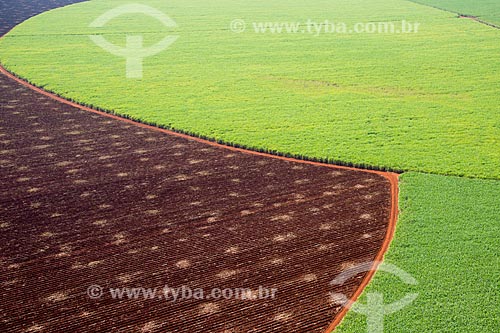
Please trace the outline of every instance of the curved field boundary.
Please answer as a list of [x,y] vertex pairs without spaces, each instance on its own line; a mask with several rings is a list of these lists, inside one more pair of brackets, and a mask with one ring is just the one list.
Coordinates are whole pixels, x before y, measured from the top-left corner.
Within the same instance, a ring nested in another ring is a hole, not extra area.
[[0,26],[0,36],[4,35],[16,26],[29,18],[40,14],[46,11],[77,3],[88,1],[89,0],[42,0],[44,1],[36,0],[2,0],[0,3],[0,13],[6,13],[1,15],[4,20]]
[[98,114],[102,116],[132,124],[136,126],[186,139],[192,140],[212,146],[254,155],[294,162],[320,166],[327,166],[346,170],[361,171],[381,175],[390,180],[398,178],[398,173],[352,167],[332,164],[289,157],[281,156],[269,153],[256,151],[232,146],[212,141],[182,133],[139,122],[135,120],[129,119],[85,106],[65,99],[53,93],[44,90],[16,76],[0,65],[0,72],[8,77],[29,88],[37,92],[53,99],[61,103],[90,112]]
[[274,156],[291,160],[292,161],[306,161],[316,163],[323,165],[329,165],[350,170],[366,171],[368,172],[373,171],[380,174],[403,174],[405,170],[396,169],[385,167],[381,167],[374,165],[359,164],[324,158],[311,157],[298,154],[282,153],[279,151],[243,145],[237,143],[220,140],[196,133],[187,132],[183,130],[165,126],[157,123],[150,123],[125,115],[117,114],[111,110],[101,109],[92,105],[85,105],[65,98],[51,91],[45,90],[29,82],[29,79],[18,76],[4,67],[0,63],[0,71],[11,78],[29,85],[40,93],[46,94],[50,94],[50,97],[59,101],[65,101],[76,107],[89,111],[103,115],[110,115],[119,119],[125,120],[151,128],[164,130],[167,134],[178,135],[192,139],[198,139],[205,143],[214,143],[221,147],[230,147],[240,151],[254,152],[268,156]]
[[[395,233],[397,219],[398,217],[398,200],[399,196],[398,181],[398,175],[392,174],[388,177],[391,182],[391,188],[392,202],[391,215],[386,237],[379,252],[374,261],[375,263],[362,282],[349,301],[353,303],[359,298],[374,276],[377,270],[378,266],[383,260],[385,255],[388,250]],[[344,307],[339,314],[335,317],[333,321],[325,332],[326,333],[333,332],[336,327],[340,324],[349,310],[349,307]]]
[[[0,65],[0,72],[19,83],[33,90],[58,102],[90,112],[139,127],[177,137],[194,141],[222,149],[263,157],[291,162],[345,170],[360,171],[381,175],[387,179],[391,185],[391,212],[386,236],[382,245],[374,261],[375,263],[365,277],[350,299],[350,301],[355,302],[369,283],[377,271],[378,265],[382,260],[389,247],[391,241],[394,236],[398,213],[398,174],[373,170],[366,170],[349,167],[297,159],[280,156],[233,147],[172,131],[141,123],[87,107],[75,103],[64,99],[54,94],[37,87],[13,75]],[[331,324],[325,332],[328,333],[334,330],[340,323],[349,309],[344,307],[336,316]]]
[[[360,171],[380,175],[387,179],[390,183],[391,203],[389,223],[382,245],[373,262],[380,262],[388,248],[394,234],[398,211],[398,175],[393,173],[371,170],[363,170],[345,166],[341,166],[311,161],[301,160],[260,152],[252,151],[236,147],[229,146],[180,133],[137,122],[73,103],[32,85],[25,81],[14,76],[2,67],[0,67],[0,72],[10,78],[38,93],[64,104],[122,122],[146,129],[176,137],[198,142],[206,145],[249,155],[274,159],[291,162],[343,170]],[[351,301],[355,301],[360,295],[375,273],[378,265],[374,264],[371,270],[365,276],[360,284],[350,298]],[[335,328],[341,321],[347,312],[348,308],[343,308],[335,317],[333,321],[326,331],[329,332]]]

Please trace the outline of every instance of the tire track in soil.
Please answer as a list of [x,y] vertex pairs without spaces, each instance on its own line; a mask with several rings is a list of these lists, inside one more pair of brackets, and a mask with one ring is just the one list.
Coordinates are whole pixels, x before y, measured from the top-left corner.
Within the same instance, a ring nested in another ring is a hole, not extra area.
[[[393,233],[397,203],[396,176],[284,159],[204,143],[199,140],[119,119],[62,103],[29,88],[4,75],[0,75],[0,178],[4,190],[0,192],[0,233],[2,300],[0,315],[2,331],[11,332],[167,332],[324,332],[335,316],[339,320],[345,311],[329,301],[328,293],[337,291],[356,298],[373,273],[362,274],[335,290],[328,283],[349,266],[381,258]],[[98,300],[92,300],[86,294],[88,286],[95,284],[105,287],[179,287],[184,285],[209,291],[213,288],[278,288],[277,299],[249,300],[185,300],[174,303],[158,299],[113,300],[108,293]],[[37,11],[38,2],[33,2],[28,15]]]

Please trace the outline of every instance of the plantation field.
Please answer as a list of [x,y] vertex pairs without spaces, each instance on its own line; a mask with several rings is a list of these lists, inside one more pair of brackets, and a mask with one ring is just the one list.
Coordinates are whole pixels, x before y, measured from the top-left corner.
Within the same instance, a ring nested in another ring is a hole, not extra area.
[[[498,304],[500,304],[500,259],[498,255],[500,251],[500,224],[498,218],[500,211],[498,200],[500,196],[500,185],[498,181],[477,180],[413,173],[403,174],[400,180],[401,194],[400,205],[401,212],[395,238],[384,261],[396,265],[416,278],[418,285],[408,286],[395,277],[385,273],[378,273],[365,292],[383,292],[386,304],[399,300],[408,293],[419,293],[415,302],[402,310],[386,317],[384,332],[498,332],[500,321],[498,314]],[[343,323],[335,332],[366,332],[366,320],[364,316],[349,312]],[[362,296],[361,303],[367,303]]]
[[500,2],[496,0],[421,0],[414,0],[414,2],[433,6],[458,13],[464,15],[475,16],[482,20],[493,24],[500,25]]
[[[218,0],[207,3],[200,0],[140,1],[166,13],[177,22],[177,28],[167,28],[142,15],[127,15],[116,18],[103,28],[90,28],[89,23],[108,10],[129,2],[120,0],[95,0],[45,13],[20,25],[0,41],[0,62],[8,69],[42,87],[77,101],[102,108],[143,121],[257,149],[264,149],[358,165],[409,171],[402,175],[400,193],[401,213],[396,234],[385,260],[413,275],[419,283],[411,288],[385,273],[378,273],[360,300],[363,304],[369,291],[383,292],[386,304],[399,299],[408,291],[420,294],[413,305],[385,318],[386,332],[496,332],[500,326],[497,307],[500,301],[499,286],[500,192],[500,114],[498,110],[500,82],[500,30],[466,19],[459,19],[456,14],[408,1],[386,0],[236,1]],[[304,22],[308,20],[343,22],[350,26],[358,22],[420,22],[419,32],[414,34],[363,34],[255,33],[251,22]],[[87,36],[99,33],[116,45],[124,45],[126,35],[142,34],[146,45],[153,45],[167,34],[180,36],[166,51],[144,60],[143,80],[125,79],[125,60],[110,54],[95,45]],[[492,23],[500,23],[500,5],[495,1],[457,1],[417,0],[423,3],[474,16]],[[362,332],[366,330],[366,317],[350,313],[336,332]],[[229,27],[233,19],[244,19],[247,29],[241,33],[233,33]]]
[[[346,1],[255,1],[251,3],[218,0],[209,4],[203,1],[146,1],[142,2],[166,13],[177,22],[178,28],[167,28],[143,15],[127,15],[116,18],[103,28],[90,28],[89,24],[106,11],[126,2],[97,0],[52,11],[31,19],[15,29],[0,42],[0,62],[10,70],[38,85],[72,99],[104,108],[145,121],[246,146],[377,167],[497,179],[500,175],[498,140],[500,135],[497,88],[500,84],[499,31],[470,20],[457,19],[454,14],[400,0]],[[316,21],[344,22],[349,26],[359,22],[399,21],[420,22],[419,34],[361,34],[255,33],[251,22],[305,22],[309,19]],[[125,59],[110,54],[94,44],[87,35],[101,33],[112,43],[124,45],[126,34],[144,34],[145,45],[155,44],[167,34],[180,36],[166,51],[144,60],[144,76],[143,80],[125,79]],[[247,21],[247,31],[235,34],[229,27],[233,18]]]
[[[369,261],[379,252],[389,227],[387,220],[391,207],[391,185],[388,179],[379,174],[292,162],[224,149],[125,123],[60,103],[33,91],[0,74],[1,165],[0,182],[8,191],[0,191],[0,245],[2,256],[1,283],[10,286],[3,289],[0,310],[1,332],[61,332],[206,333],[243,332],[323,333],[340,307],[333,309],[325,295],[332,291],[353,294],[367,273],[360,274],[358,280],[333,289],[329,282],[354,260]],[[251,298],[259,286],[280,287],[279,295],[272,299],[227,300],[216,296],[204,299],[123,299],[111,301],[107,297],[97,301],[84,296],[88,284],[162,287],[188,285],[192,288],[247,288]],[[287,313],[287,322],[276,321],[275,316]],[[208,307],[213,311],[199,311]]]

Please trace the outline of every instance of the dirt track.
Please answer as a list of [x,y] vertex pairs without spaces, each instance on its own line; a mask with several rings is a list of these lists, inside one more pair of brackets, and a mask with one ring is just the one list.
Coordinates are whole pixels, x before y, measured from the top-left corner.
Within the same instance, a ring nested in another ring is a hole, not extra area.
[[[328,292],[341,292],[351,296],[364,278],[362,274],[336,290],[328,284],[338,274],[354,264],[373,260],[378,254],[387,234],[391,209],[391,190],[389,181],[378,174],[310,165],[231,151],[151,130],[61,104],[0,75],[0,177],[3,189],[0,193],[0,226],[1,280],[0,331],[5,332],[41,331],[59,332],[323,332],[341,309],[330,302]],[[132,287],[161,288],[167,284],[171,287],[189,286],[209,291],[213,288],[277,288],[275,300],[185,300],[173,303],[163,299],[113,300],[107,291],[99,300],[89,299],[87,289],[91,284],[107,288]]]

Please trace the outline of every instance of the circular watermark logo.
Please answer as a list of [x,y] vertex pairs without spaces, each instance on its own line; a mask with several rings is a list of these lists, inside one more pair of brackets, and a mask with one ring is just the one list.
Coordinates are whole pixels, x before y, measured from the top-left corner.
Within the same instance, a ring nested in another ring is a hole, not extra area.
[[87,294],[90,299],[100,299],[103,295],[104,291],[102,287],[98,285],[92,285],[87,288]]
[[243,33],[246,29],[246,23],[244,20],[240,19],[233,19],[235,20],[231,21],[230,26],[231,31],[235,33]]
[[[370,292],[366,293],[367,299],[367,303],[363,304],[349,300],[345,294],[335,293],[329,293],[331,303],[342,305],[354,312],[367,316],[367,333],[383,333],[385,316],[399,311],[411,304],[418,296],[418,293],[410,293],[406,295],[401,299],[390,304],[385,304],[383,294],[378,292]],[[355,266],[343,272],[329,283],[333,286],[337,286],[342,285],[352,278],[361,273],[365,273],[370,271],[377,266],[377,270],[392,274],[400,279],[404,283],[408,285],[417,285],[418,283],[414,277],[394,265],[382,262],[366,262]]]
[[[126,47],[120,47],[109,42],[101,35],[89,35],[89,38],[97,45],[113,55],[126,58],[126,78],[142,79],[143,75],[143,59],[157,54],[166,49],[178,39],[178,36],[167,36],[153,46],[147,47],[143,47],[143,35],[126,35]],[[106,12],[92,22],[88,27],[97,28],[102,28],[110,21],[115,18],[125,14],[143,14],[156,19],[166,27],[177,27],[176,23],[164,13],[154,8],[140,4],[128,4],[116,7]]]

